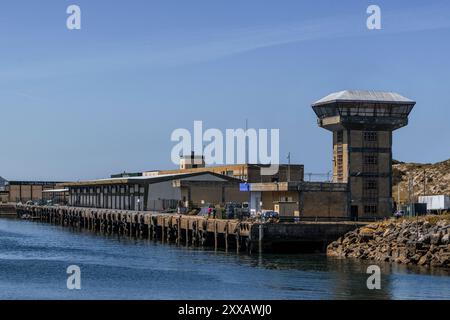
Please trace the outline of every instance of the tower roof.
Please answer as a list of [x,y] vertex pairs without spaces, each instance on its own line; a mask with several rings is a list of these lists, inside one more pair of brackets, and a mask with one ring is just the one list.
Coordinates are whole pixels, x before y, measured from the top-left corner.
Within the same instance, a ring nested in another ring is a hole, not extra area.
[[388,92],[368,90],[345,90],[338,92],[332,93],[321,99],[315,102],[312,106],[317,106],[321,105],[334,103],[339,102],[366,102],[377,103],[400,104],[415,104],[415,101],[409,99],[397,93],[393,92]]

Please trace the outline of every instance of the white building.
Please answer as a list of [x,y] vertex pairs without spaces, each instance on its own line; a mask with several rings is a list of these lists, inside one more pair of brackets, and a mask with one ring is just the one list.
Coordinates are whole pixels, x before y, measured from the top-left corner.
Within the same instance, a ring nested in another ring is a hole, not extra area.
[[425,203],[427,206],[427,211],[439,211],[450,210],[450,196],[446,195],[435,195],[433,196],[420,196],[418,202],[421,203]]

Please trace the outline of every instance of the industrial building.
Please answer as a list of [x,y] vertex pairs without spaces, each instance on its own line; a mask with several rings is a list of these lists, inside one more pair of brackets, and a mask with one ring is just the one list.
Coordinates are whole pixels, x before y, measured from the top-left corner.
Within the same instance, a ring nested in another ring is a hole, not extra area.
[[298,216],[337,217],[354,219],[390,216],[393,211],[392,188],[392,131],[408,125],[408,117],[416,103],[396,93],[388,92],[353,90],[347,90],[328,95],[314,103],[312,107],[318,118],[318,126],[333,132],[333,182],[327,183],[291,182],[287,184],[271,183],[250,183],[245,187],[251,194],[251,211],[272,210],[285,211],[283,207],[289,208],[289,215]]
[[28,201],[32,201],[37,202],[43,200],[44,196],[43,191],[48,190],[54,189],[57,185],[63,182],[47,181],[8,181],[4,189],[2,200],[7,200],[3,202],[18,203],[20,202],[25,203]]
[[69,190],[69,205],[79,207],[105,208],[125,210],[148,211],[158,211],[176,209],[180,206],[191,207],[199,207],[209,204],[216,204],[232,201],[243,202],[247,201],[247,195],[238,191],[240,180],[210,172],[170,174],[165,175],[103,179],[81,182],[65,183],[64,187]]
[[197,164],[194,168],[182,162],[179,169],[171,170],[163,170],[143,172],[143,176],[153,176],[171,174],[189,173],[208,172],[214,172],[214,173],[230,177],[251,183],[262,183],[288,181],[303,181],[304,177],[304,165],[294,164],[289,165],[280,163],[278,173],[271,175],[261,175],[261,169],[265,165],[255,164],[236,164],[212,166],[205,166],[205,164]]

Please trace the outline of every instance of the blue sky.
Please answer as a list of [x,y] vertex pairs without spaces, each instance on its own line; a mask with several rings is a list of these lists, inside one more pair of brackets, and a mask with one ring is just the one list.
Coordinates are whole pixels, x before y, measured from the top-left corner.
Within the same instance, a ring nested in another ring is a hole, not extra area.
[[[249,118],[250,128],[280,128],[282,157],[291,151],[292,162],[305,164],[305,172],[327,173],[331,167],[331,134],[317,126],[310,104],[331,92],[347,89],[370,89],[395,91],[418,102],[408,125],[394,134],[394,158],[405,161],[434,162],[449,159],[450,79],[450,3],[446,1],[209,1],[150,1],[146,0],[114,1],[17,1],[3,1],[0,11],[0,123],[1,131],[0,175],[10,179],[39,179],[72,180],[106,177],[115,172],[171,168],[170,152],[174,144],[170,139],[171,132],[178,128],[192,129],[194,120],[202,120],[206,128],[241,128]],[[80,5],[82,12],[82,30],[70,32],[66,27],[66,7],[71,4]],[[366,29],[367,7],[371,4],[380,5],[382,12],[382,31]]]

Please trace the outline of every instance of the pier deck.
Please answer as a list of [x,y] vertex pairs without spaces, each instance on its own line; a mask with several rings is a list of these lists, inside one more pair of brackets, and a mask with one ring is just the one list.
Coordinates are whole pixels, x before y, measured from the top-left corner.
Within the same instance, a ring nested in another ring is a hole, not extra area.
[[323,251],[328,243],[337,240],[340,236],[363,225],[363,223],[347,222],[309,222],[287,223],[265,223],[249,221],[214,219],[198,216],[194,216],[153,212],[124,211],[120,210],[91,208],[34,206],[18,205],[16,209],[19,217],[75,228],[88,230],[110,234],[116,234],[133,237],[159,240],[164,243],[175,243],[179,245],[212,247],[217,250],[222,248],[226,251],[269,252],[276,252]]

